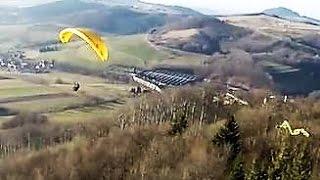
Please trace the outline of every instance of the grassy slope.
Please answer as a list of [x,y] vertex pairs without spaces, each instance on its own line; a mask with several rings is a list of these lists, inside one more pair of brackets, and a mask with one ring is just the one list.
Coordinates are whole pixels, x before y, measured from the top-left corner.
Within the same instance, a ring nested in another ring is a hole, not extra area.
[[52,111],[63,111],[63,109],[69,106],[74,105],[78,105],[80,106],[84,101],[85,103],[86,99],[77,97],[68,97],[64,98],[46,99],[35,100],[33,101],[24,101],[4,104],[3,107],[5,107],[16,110],[23,111],[43,112]]
[[180,65],[199,64],[200,61],[194,61],[195,59],[199,59],[199,56],[187,55],[176,55],[166,50],[157,50],[150,46],[146,39],[146,35],[144,34],[121,36],[109,35],[107,34],[103,36],[110,50],[110,60],[106,63],[100,63],[97,59],[95,55],[85,43],[81,41],[76,41],[62,46],[62,50],[56,52],[38,53],[39,45],[49,41],[57,40],[58,34],[60,28],[58,26],[50,25],[7,25],[5,26],[0,26],[0,52],[6,52],[12,48],[23,48],[26,52],[27,57],[36,58],[54,59],[58,61],[70,64],[77,67],[85,68],[91,70],[101,70],[111,64],[117,64],[141,66],[151,66],[159,64],[175,64]]
[[114,109],[114,104],[110,104],[108,105],[104,105],[93,107],[87,107],[71,110],[64,111],[62,112],[52,113],[48,114],[48,116],[52,122],[54,122],[60,124],[70,124],[78,122],[81,122],[86,123],[90,121],[94,121],[106,118],[111,116]]
[[145,65],[145,61],[150,62],[155,62],[159,63],[161,60],[168,59],[169,54],[165,52],[159,52],[150,47],[148,43],[145,39],[145,34],[140,35],[120,36],[112,37],[114,36],[107,36],[105,39],[109,47],[110,51],[110,59],[105,65],[97,61],[97,57],[95,55],[84,42],[80,41],[73,42],[67,45],[65,45],[61,51],[53,52],[49,52],[40,54],[39,57],[43,58],[56,59],[57,61],[69,63],[76,66],[85,67],[91,69],[102,69],[106,66],[112,64],[119,64],[128,65],[143,66]]
[[5,98],[20,97],[36,95],[48,94],[52,94],[57,93],[57,91],[51,88],[43,87],[44,86],[35,85],[37,86],[29,87],[21,87],[11,88],[1,89],[0,92],[0,98]]

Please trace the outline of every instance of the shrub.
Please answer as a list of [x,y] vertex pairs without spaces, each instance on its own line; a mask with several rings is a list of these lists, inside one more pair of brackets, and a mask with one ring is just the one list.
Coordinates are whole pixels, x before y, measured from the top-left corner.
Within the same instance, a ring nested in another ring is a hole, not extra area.
[[48,118],[45,116],[41,114],[37,113],[21,113],[19,114],[10,120],[2,124],[2,129],[9,129],[19,127],[21,127],[27,124],[35,124],[39,125],[44,124],[48,122]]

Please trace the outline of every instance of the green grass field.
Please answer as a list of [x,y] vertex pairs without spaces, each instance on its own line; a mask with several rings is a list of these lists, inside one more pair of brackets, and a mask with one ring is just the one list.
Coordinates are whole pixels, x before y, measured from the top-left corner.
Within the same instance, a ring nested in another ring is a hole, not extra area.
[[142,35],[120,36],[112,37],[106,37],[106,40],[110,46],[110,57],[111,63],[118,64],[126,64],[140,66],[148,65],[148,63],[160,62],[169,58],[170,54],[167,52],[160,52],[152,48],[149,44],[146,39],[146,35],[144,34],[140,34]]
[[291,67],[292,66],[289,66],[277,63],[269,61],[265,61],[261,62],[261,63],[263,67],[267,68],[267,70],[272,71],[274,73],[284,73],[295,72],[299,71],[299,69]]
[[32,87],[28,86],[24,87],[8,88],[4,88],[0,89],[0,98],[7,98],[20,97],[36,95],[51,94],[57,93],[57,91],[55,89],[42,86],[38,85],[36,85]]
[[1,84],[5,85],[4,86],[0,86],[0,90],[5,89],[12,88],[27,87],[32,87],[35,85],[28,82],[22,80],[16,79],[2,79],[1,81],[0,79]]
[[80,122],[82,123],[91,121],[102,120],[108,117],[112,116],[112,112],[116,109],[118,105],[110,103],[109,105],[102,105],[94,107],[86,107],[77,109],[62,111],[64,112],[51,113],[47,114],[47,115],[52,122],[60,124],[66,124],[66,125]]
[[77,97],[61,97],[63,98],[47,99],[45,98],[32,101],[23,101],[11,103],[7,103],[1,106],[18,111],[22,111],[41,112],[64,111],[64,108],[67,108],[72,105],[77,106],[79,106],[87,101],[86,100],[85,98]]
[[[124,102],[128,100],[128,93],[129,85],[121,84],[107,84],[104,79],[92,76],[88,76],[76,74],[57,72],[45,74],[12,75],[2,72],[1,71],[0,74],[11,79],[0,80],[1,85],[0,90],[0,107],[17,112],[21,111],[34,112],[38,112],[46,114],[52,122],[67,124],[92,120],[100,119],[109,115],[122,103],[115,103],[116,99],[120,102]],[[72,83],[75,81],[79,81],[81,85],[80,91],[76,93],[72,91]],[[13,117],[11,116],[0,116],[0,121],[5,121]],[[56,84],[56,79],[61,79],[66,84]],[[98,98],[105,101],[96,103],[93,98]],[[45,84],[39,84],[39,80],[46,82]]]

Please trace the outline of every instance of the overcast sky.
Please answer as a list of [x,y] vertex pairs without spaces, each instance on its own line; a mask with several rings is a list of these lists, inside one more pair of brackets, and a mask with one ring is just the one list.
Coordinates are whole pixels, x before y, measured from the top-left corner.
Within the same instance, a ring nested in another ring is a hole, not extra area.
[[217,13],[222,14],[246,13],[259,12],[269,8],[280,7],[285,7],[293,10],[303,15],[304,15],[320,19],[320,9],[319,11],[320,4],[320,0],[143,0],[147,2],[158,3],[162,3],[170,5],[179,5],[199,9],[199,8],[207,10],[210,9]]
[[[320,4],[320,0],[143,0],[143,1],[161,4],[173,5],[177,5],[184,6],[196,9],[211,10],[216,13],[221,14],[247,13],[260,12],[264,10],[269,8],[280,7],[285,7],[293,10],[303,15],[304,15],[320,19],[320,9],[319,11]],[[56,0],[0,0],[0,5],[21,6],[26,6],[53,1]]]
[[0,6],[17,6],[21,7],[33,5],[38,4],[50,2],[54,1],[56,0],[0,0]]

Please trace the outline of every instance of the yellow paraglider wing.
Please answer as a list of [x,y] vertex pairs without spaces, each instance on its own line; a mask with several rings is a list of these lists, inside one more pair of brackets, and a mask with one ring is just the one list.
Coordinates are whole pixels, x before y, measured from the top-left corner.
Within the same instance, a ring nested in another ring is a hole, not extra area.
[[310,134],[304,129],[303,128],[297,129],[292,130],[292,129],[288,121],[284,121],[280,126],[280,128],[284,128],[282,129],[286,130],[291,134],[289,135],[296,136],[301,134],[306,137],[310,137]]
[[70,42],[71,39],[74,34],[76,35],[86,42],[95,52],[101,61],[107,61],[109,57],[109,52],[107,47],[101,37],[97,34],[88,29],[82,28],[67,28],[63,30],[62,30],[59,35],[60,40],[62,43],[66,43]]

